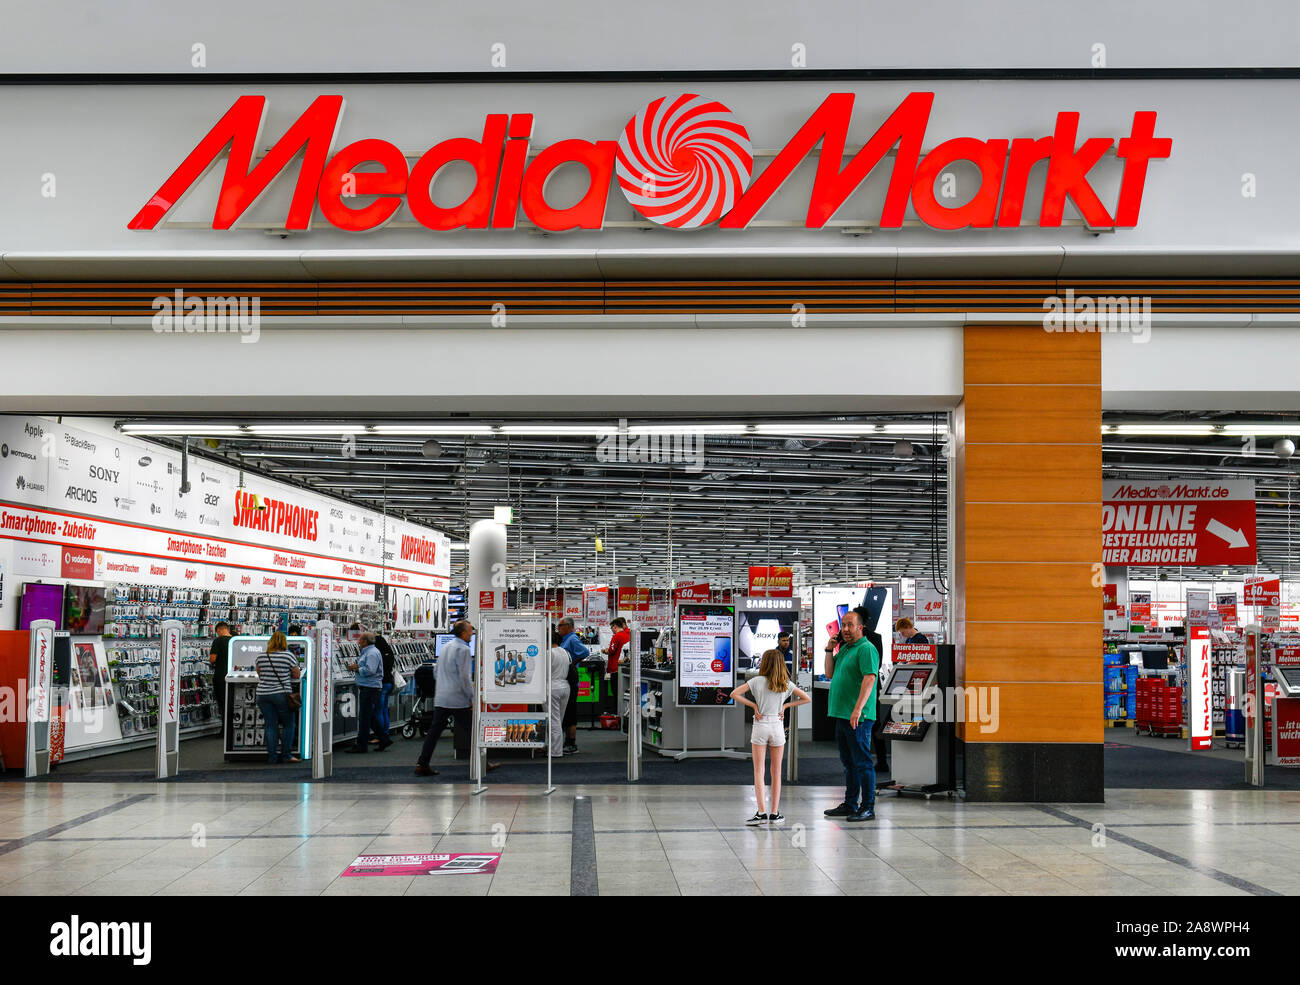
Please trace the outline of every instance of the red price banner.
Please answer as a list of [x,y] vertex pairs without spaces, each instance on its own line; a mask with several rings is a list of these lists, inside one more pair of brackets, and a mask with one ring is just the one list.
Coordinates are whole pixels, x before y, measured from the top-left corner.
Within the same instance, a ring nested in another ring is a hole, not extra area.
[[1118,606],[1118,588],[1117,584],[1105,584],[1103,587],[1103,609],[1108,610],[1115,610]]
[[709,582],[698,583],[679,582],[674,590],[674,603],[710,602],[711,598],[711,591]]
[[1246,605],[1273,606],[1280,604],[1280,579],[1276,577],[1256,576],[1248,576],[1245,585],[1244,601]]
[[754,596],[779,597],[791,597],[793,593],[793,574],[791,566],[749,566],[749,595]]

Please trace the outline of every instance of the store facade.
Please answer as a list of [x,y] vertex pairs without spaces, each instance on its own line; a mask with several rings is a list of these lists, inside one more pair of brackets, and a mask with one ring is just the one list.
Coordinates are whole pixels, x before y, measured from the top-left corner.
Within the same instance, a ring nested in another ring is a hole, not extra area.
[[[10,371],[0,407],[5,414],[212,416],[232,415],[675,414],[951,412],[953,623],[960,685],[1000,690],[999,727],[963,730],[966,795],[975,800],[1092,802],[1103,798],[1100,631],[1102,409],[1297,409],[1293,331],[1300,317],[1293,228],[1300,192],[1284,186],[1295,135],[1277,132],[1300,82],[1277,79],[920,78],[740,73],[652,80],[634,75],[412,81],[326,74],[285,83],[253,79],[9,86],[0,119],[11,152],[0,167],[5,187],[40,188],[6,202],[0,337]],[[1108,321],[1081,317],[1105,300]]]

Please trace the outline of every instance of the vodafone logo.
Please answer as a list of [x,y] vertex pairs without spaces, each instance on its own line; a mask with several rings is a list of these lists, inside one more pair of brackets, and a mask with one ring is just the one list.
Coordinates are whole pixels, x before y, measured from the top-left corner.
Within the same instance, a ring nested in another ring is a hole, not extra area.
[[748,132],[725,105],[696,94],[684,94],[674,98],[657,98],[630,120],[618,142],[616,172],[622,193],[637,212],[658,224],[676,228],[694,228],[716,222],[731,209],[748,186],[753,168],[753,154]]

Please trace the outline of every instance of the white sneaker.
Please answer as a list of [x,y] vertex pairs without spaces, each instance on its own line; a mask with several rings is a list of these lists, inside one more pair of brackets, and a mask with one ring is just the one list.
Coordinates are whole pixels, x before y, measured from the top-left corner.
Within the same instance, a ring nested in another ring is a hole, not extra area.
[[781,824],[785,822],[784,816],[779,813],[775,813],[766,815],[767,824]]
[[768,816],[763,813],[757,813],[745,822],[747,826],[757,826],[766,823]]

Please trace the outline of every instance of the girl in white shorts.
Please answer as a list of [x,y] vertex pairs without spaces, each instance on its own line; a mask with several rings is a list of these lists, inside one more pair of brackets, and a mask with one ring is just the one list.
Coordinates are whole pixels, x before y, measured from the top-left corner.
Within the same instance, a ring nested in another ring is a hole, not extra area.
[[[757,811],[746,823],[752,826],[767,823],[781,823],[785,820],[778,810],[781,790],[781,768],[785,741],[784,708],[788,699],[791,709],[810,702],[811,698],[791,683],[783,654],[777,649],[765,651],[761,659],[760,673],[735,689],[731,695],[737,702],[755,710],[751,739]],[[768,746],[771,746],[771,811],[765,813],[766,799],[764,779]],[[745,697],[746,692],[752,696],[752,701]]]

